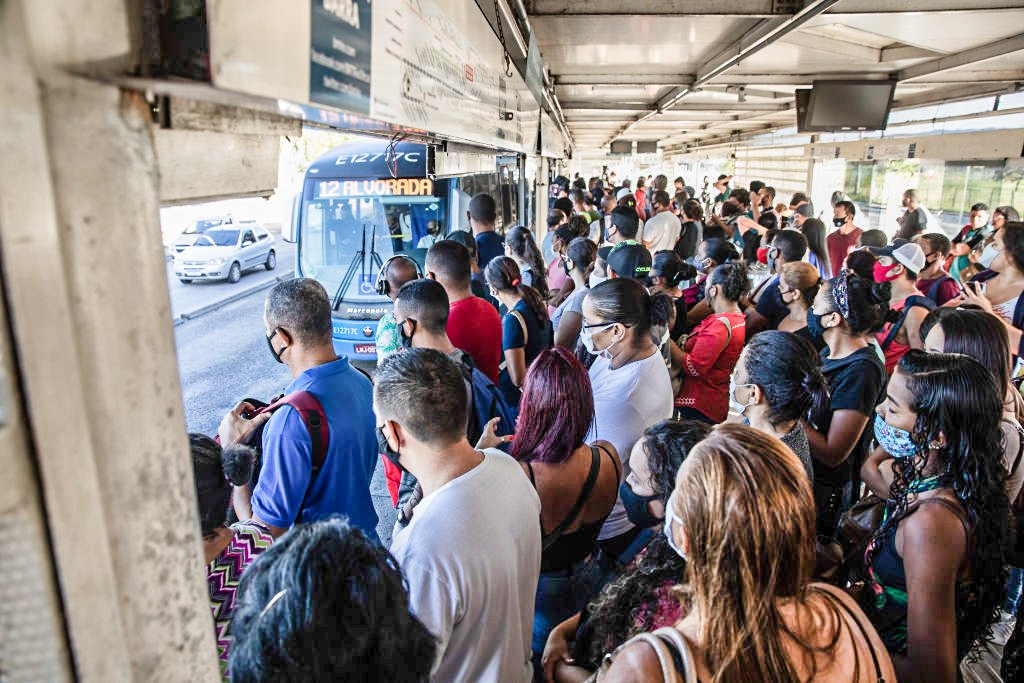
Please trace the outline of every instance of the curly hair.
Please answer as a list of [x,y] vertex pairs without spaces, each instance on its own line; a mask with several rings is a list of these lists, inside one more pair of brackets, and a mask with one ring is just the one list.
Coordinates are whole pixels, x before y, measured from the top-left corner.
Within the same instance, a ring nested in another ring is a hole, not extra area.
[[[619,576],[607,584],[588,607],[590,615],[589,638],[581,639],[580,655],[591,668],[597,669],[603,655],[636,634],[653,629],[655,611],[647,606],[658,599],[658,592],[679,581],[684,574],[685,563],[666,542],[664,535],[659,533],[639,556],[636,561]],[[665,420],[645,429],[642,438],[643,448],[647,456],[651,475],[649,485],[665,505],[675,485],[676,473],[690,450],[710,433],[711,427],[703,422]]]
[[[890,489],[891,513],[874,535],[865,562],[870,566],[884,537],[892,532],[910,512],[908,498],[914,483],[923,479],[926,471],[937,471],[942,485],[952,490],[964,508],[970,533],[967,564],[971,569],[972,601],[958,600],[956,617],[958,657],[963,657],[978,638],[989,637],[1004,597],[1007,578],[1006,545],[1009,538],[1009,502],[1004,488],[1005,472],[998,454],[1003,452],[999,425],[1003,408],[992,373],[973,358],[959,354],[930,354],[920,350],[910,350],[900,360],[897,371],[906,376],[908,388],[915,398],[913,408],[918,415],[911,435],[917,451],[913,457],[894,459],[894,479]],[[929,446],[943,439],[946,445],[938,450]]]
[[428,680],[437,645],[426,627],[410,613],[408,595],[399,566],[390,553],[339,517],[296,526],[256,559],[242,576],[237,605],[230,628],[233,641],[230,657],[231,680],[240,683],[286,680],[303,681],[388,681],[392,683],[415,683]]

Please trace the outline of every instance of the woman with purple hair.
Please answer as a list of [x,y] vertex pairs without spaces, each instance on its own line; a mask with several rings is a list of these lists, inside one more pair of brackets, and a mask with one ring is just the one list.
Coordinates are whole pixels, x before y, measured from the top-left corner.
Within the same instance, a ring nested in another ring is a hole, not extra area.
[[536,489],[541,501],[541,522],[543,539],[541,573],[536,597],[532,647],[536,673],[540,673],[540,658],[550,630],[556,625],[579,610],[589,596],[579,573],[596,547],[597,535],[616,501],[622,467],[615,449],[607,440],[586,444],[585,438],[594,420],[594,401],[588,372],[570,351],[560,347],[553,347],[542,352],[532,364],[525,378],[520,412],[511,454],[520,462]]

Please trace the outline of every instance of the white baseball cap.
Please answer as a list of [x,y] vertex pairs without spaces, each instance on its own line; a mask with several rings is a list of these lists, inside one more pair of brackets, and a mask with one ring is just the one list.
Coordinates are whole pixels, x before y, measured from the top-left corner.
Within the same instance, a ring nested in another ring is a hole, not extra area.
[[916,242],[907,242],[905,243],[879,248],[872,247],[868,250],[876,256],[888,256],[904,266],[916,275],[926,267],[926,258],[922,249]]

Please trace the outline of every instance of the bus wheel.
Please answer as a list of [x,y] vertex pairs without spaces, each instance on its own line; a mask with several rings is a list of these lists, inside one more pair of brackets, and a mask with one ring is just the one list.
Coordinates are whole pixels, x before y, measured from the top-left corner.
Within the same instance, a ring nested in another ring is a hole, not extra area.
[[240,280],[241,276],[241,269],[239,264],[236,262],[232,264],[227,277],[227,281],[230,283],[236,283]]

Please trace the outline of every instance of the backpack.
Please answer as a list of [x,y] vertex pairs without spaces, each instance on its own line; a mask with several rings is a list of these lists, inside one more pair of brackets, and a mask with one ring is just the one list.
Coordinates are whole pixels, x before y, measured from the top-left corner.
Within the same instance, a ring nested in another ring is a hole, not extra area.
[[471,445],[475,445],[487,424],[494,417],[501,418],[498,428],[499,435],[512,434],[518,418],[519,407],[507,401],[502,390],[474,366],[468,356],[465,356],[461,368],[464,378],[469,385],[471,394],[469,406],[470,410],[468,435]]
[[945,275],[939,278],[938,278],[929,286],[928,290],[925,294],[925,296],[937,305],[938,301],[938,298],[941,286],[947,281],[955,281],[950,275]]
[[937,306],[933,300],[924,295],[911,295],[906,298],[904,307],[900,313],[899,319],[891,324],[889,330],[881,344],[883,351],[889,348],[897,336],[905,321],[907,312],[914,307],[920,307],[925,308],[928,312],[934,310]]
[[[273,413],[281,407],[287,405],[292,407],[301,418],[309,434],[311,445],[311,474],[299,510],[295,523],[301,523],[302,513],[319,473],[325,462],[329,446],[329,427],[327,417],[320,402],[312,393],[305,391],[298,391],[279,397],[269,404],[250,398],[244,400],[258,408],[252,416],[268,413]],[[251,489],[255,489],[262,467],[262,437],[266,422],[249,435],[245,444],[256,451],[257,457],[250,483]]]

